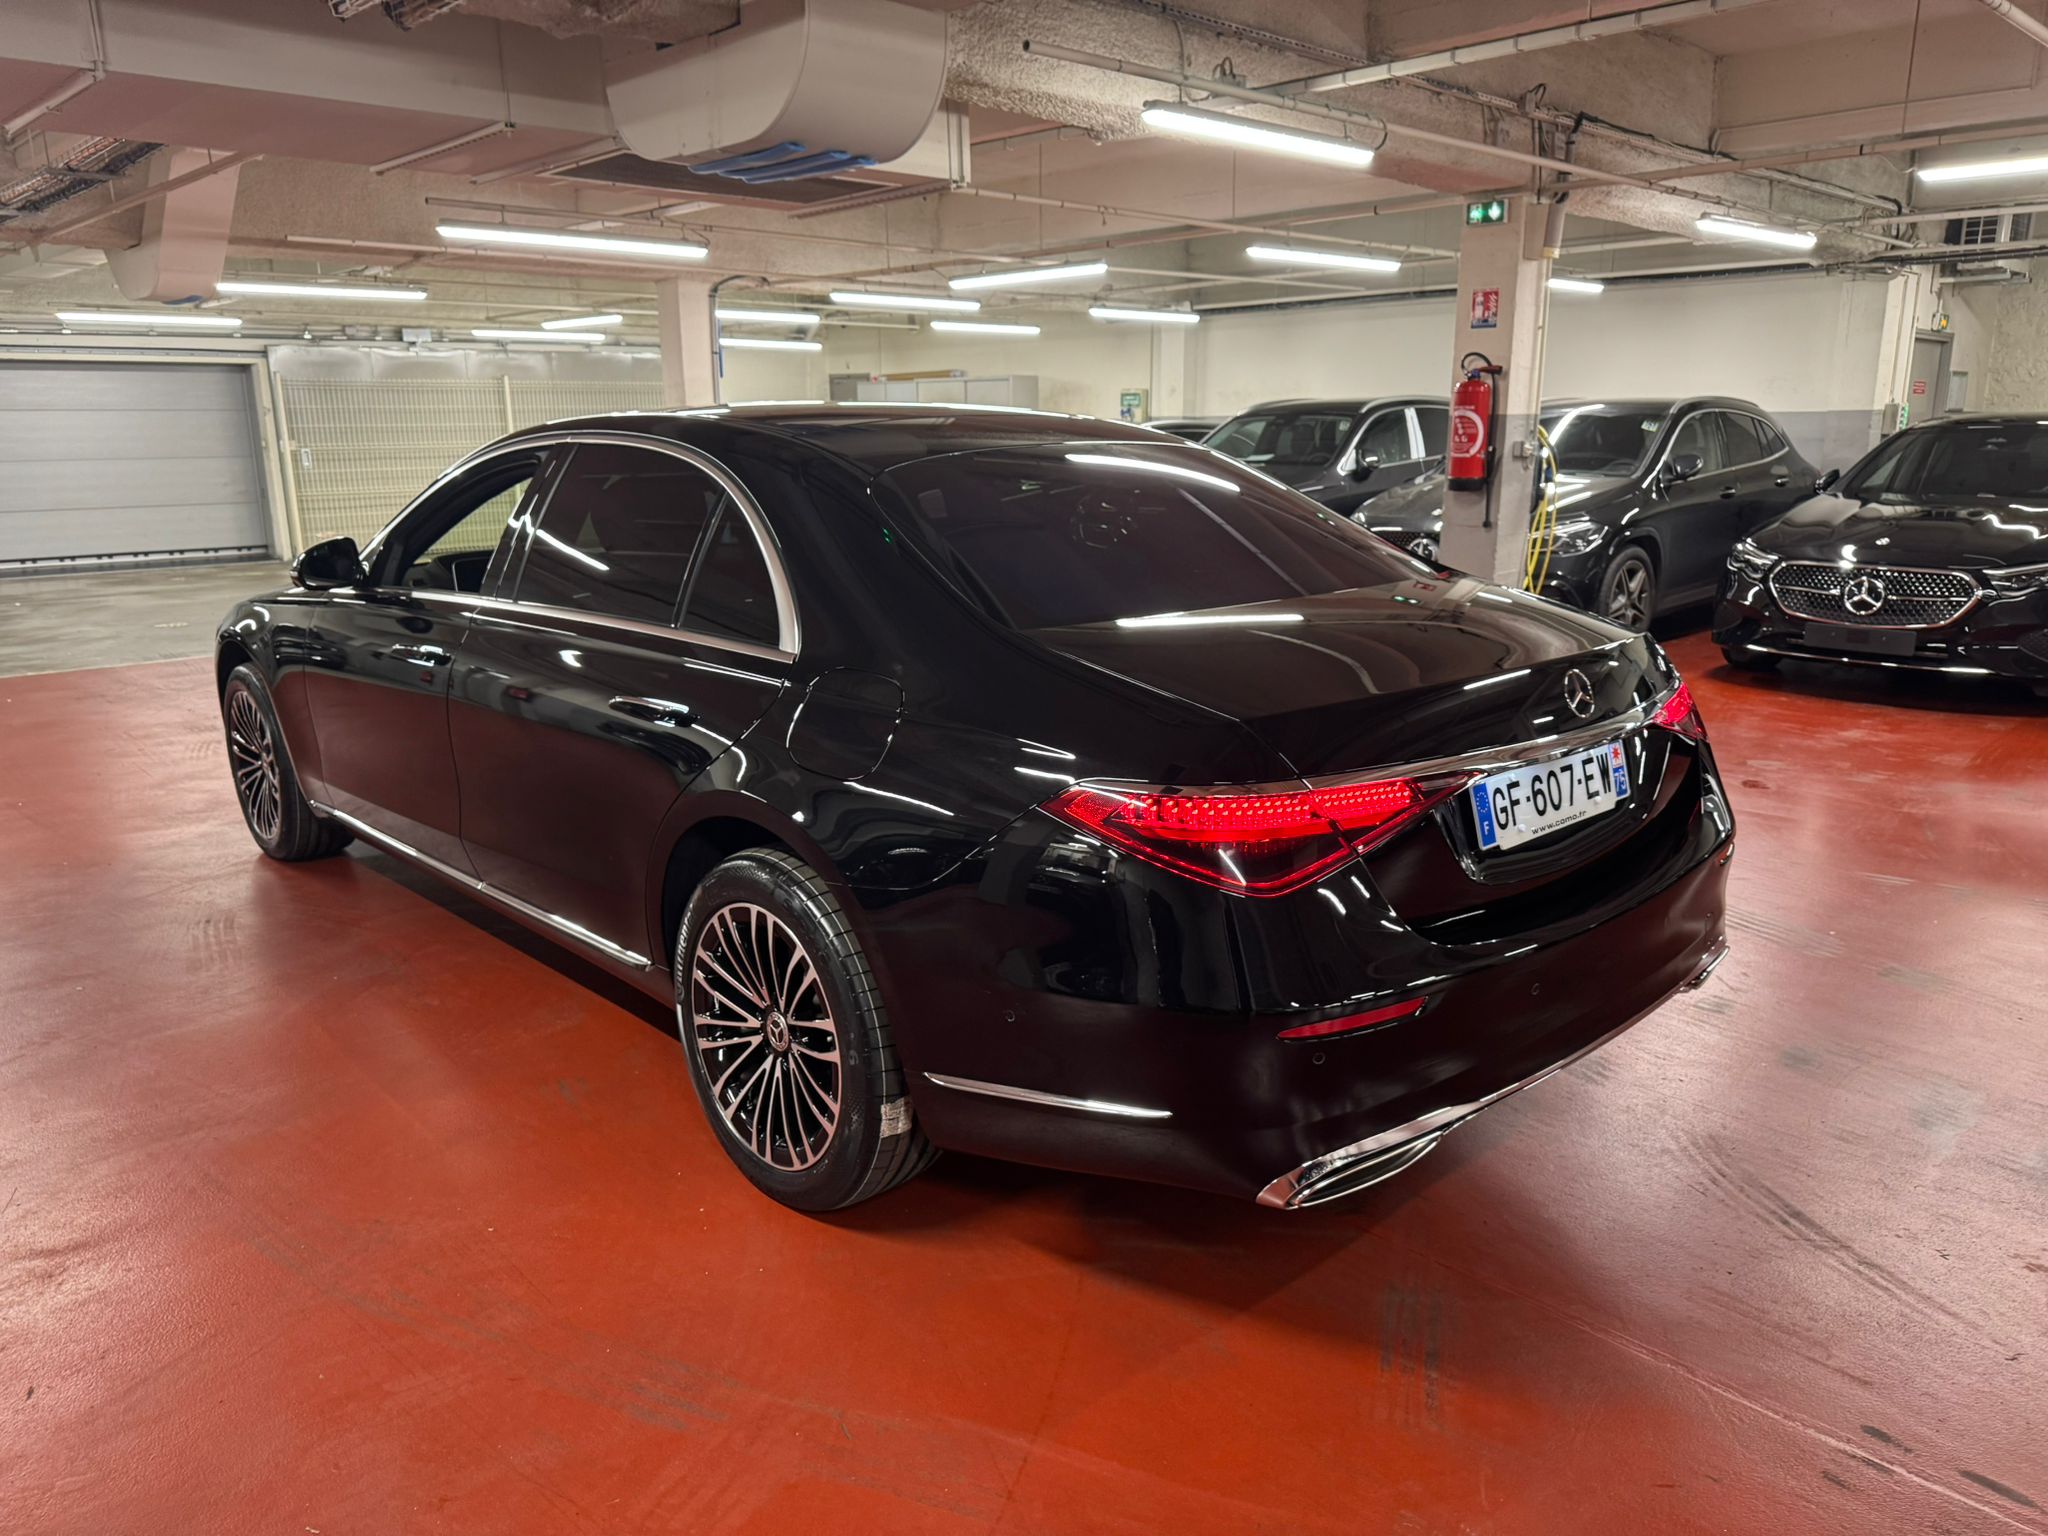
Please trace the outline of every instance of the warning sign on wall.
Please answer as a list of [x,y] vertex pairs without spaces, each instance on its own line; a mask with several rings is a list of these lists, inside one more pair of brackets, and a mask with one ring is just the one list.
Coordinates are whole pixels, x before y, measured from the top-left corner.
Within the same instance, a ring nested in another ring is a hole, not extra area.
[[1497,328],[1500,309],[1500,288],[1484,288],[1472,290],[1470,328],[1475,329]]
[[1928,392],[1927,381],[1922,379],[1913,379],[1911,386],[1911,394],[1917,397],[1925,396]]

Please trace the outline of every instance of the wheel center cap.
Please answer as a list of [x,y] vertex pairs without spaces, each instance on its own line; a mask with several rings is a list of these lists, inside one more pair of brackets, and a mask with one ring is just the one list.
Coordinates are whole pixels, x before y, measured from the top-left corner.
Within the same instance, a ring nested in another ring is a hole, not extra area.
[[781,1012],[769,1012],[765,1022],[765,1029],[768,1042],[772,1049],[778,1052],[786,1052],[790,1045],[790,1034],[788,1022]]

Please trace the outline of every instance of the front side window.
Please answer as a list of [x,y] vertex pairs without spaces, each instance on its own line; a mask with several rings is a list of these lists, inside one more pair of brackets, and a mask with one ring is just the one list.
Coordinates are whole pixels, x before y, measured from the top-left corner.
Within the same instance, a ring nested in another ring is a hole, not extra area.
[[1603,405],[1564,408],[1544,413],[1540,419],[1559,469],[1568,473],[1621,476],[1631,474],[1640,466],[1667,420],[1663,411],[1611,410]]
[[1665,460],[1667,465],[1683,455],[1691,454],[1699,456],[1701,474],[1720,468],[1726,463],[1712,417],[1715,413],[1697,412],[1680,425]]
[[1390,465],[1411,460],[1413,456],[1405,410],[1394,410],[1381,413],[1369,422],[1361,439],[1358,451],[1359,459],[1376,458],[1381,465]]
[[1130,445],[1071,444],[951,454],[897,466],[878,482],[934,560],[975,601],[1014,627],[1025,630],[1108,622],[1170,624],[1204,610],[1293,600],[1324,593],[1415,579],[1421,568],[1348,518],[1207,453]]
[[508,525],[530,489],[540,466],[534,458],[482,466],[445,492],[398,531],[378,560],[377,583],[420,591],[480,593]]
[[1251,465],[1282,475],[1323,467],[1336,458],[1357,431],[1359,418],[1355,413],[1322,408],[1252,413],[1230,422],[1209,439],[1207,445]]
[[726,492],[708,473],[674,455],[628,445],[578,443],[532,531],[515,595],[521,601],[657,624],[674,623],[692,560]]

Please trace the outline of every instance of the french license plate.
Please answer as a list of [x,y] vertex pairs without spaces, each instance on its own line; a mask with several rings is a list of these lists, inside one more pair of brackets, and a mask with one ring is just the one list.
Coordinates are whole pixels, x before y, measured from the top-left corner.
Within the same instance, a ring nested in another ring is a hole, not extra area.
[[1916,636],[1912,631],[1893,628],[1876,628],[1812,623],[1805,626],[1804,639],[1807,645],[1826,650],[1849,650],[1899,656],[1912,656],[1916,647]]
[[1628,769],[1621,744],[1617,741],[1571,756],[1492,775],[1473,784],[1469,789],[1481,846],[1486,849],[1508,849],[1613,810],[1629,793]]

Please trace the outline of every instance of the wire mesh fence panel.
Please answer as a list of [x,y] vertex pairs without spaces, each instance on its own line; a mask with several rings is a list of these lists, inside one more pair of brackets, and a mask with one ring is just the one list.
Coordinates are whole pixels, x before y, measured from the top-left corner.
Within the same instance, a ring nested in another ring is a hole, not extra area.
[[513,380],[509,386],[512,425],[514,430],[592,414],[659,409],[665,403],[660,382]]
[[300,545],[333,535],[348,535],[363,543],[452,464],[508,430],[505,386],[501,380],[354,381],[281,379],[286,437],[299,514]]

